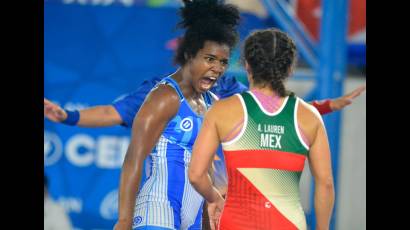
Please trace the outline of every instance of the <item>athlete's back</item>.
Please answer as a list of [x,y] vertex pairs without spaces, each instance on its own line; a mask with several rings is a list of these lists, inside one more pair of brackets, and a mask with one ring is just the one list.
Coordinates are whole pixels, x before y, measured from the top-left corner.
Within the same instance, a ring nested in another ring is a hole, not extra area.
[[304,166],[304,162],[308,152],[308,148],[302,139],[294,119],[299,99],[293,96],[286,97],[278,110],[272,113],[266,111],[252,92],[247,92],[237,96],[241,102],[243,110],[243,125],[236,137],[222,144],[225,156],[228,175],[228,188],[227,197],[223,213],[220,221],[221,229],[306,229],[306,223],[299,195],[299,181]]

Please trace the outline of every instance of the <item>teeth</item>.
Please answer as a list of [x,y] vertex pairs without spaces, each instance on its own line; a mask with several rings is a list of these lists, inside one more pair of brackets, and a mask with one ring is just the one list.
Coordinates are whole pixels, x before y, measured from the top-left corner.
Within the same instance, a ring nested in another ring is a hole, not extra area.
[[216,80],[216,77],[209,77],[209,79],[214,80],[212,81]]

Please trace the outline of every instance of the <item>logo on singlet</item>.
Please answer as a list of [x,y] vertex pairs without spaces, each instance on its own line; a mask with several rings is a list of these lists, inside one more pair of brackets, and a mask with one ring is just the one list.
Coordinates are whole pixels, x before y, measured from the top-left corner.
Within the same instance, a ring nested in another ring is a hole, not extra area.
[[193,122],[191,118],[187,117],[188,118],[184,118],[181,122],[180,125],[180,129],[184,131],[191,131],[193,127]]
[[133,221],[133,225],[137,225],[141,223],[142,221],[142,217],[141,216],[137,216],[135,217],[134,217]]
[[271,203],[269,202],[265,202],[265,208],[271,208]]

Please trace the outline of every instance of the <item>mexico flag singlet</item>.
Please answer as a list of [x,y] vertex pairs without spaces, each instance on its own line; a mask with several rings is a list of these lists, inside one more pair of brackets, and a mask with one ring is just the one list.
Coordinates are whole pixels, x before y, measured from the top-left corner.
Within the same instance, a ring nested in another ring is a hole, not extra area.
[[298,103],[302,100],[294,96],[287,96],[280,108],[272,114],[266,111],[253,93],[248,91],[238,95],[244,110],[244,123],[242,129],[235,138],[222,144],[225,157],[228,176],[228,189],[226,201],[219,224],[219,229],[224,230],[230,229],[235,230],[273,230],[306,229],[306,222],[304,212],[301,205],[299,193],[299,183],[309,148],[302,140],[301,134],[298,128],[296,116]]

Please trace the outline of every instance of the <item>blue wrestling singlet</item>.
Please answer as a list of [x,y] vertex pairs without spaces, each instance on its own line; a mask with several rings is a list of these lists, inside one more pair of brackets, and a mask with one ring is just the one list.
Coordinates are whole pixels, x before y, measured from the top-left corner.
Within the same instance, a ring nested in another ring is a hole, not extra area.
[[[178,85],[170,76],[162,80],[159,84],[167,84],[173,87],[179,95],[180,101],[180,107],[178,112],[174,118],[168,122],[153,151],[149,156],[151,164],[148,176],[144,182],[137,196],[136,206],[134,212],[133,229],[148,229],[152,230],[163,229],[196,229],[200,230],[201,228],[203,197],[190,185],[188,177],[188,168],[191,157],[192,148],[202,123],[204,117],[198,115],[193,111],[184,97],[181,90]],[[212,99],[210,93],[204,93],[203,95],[207,108],[211,105]]]

